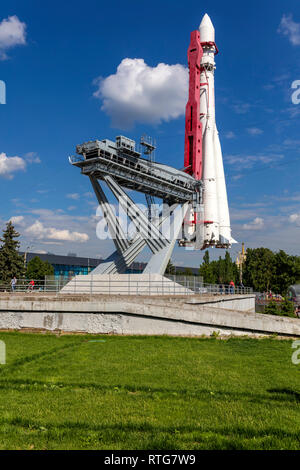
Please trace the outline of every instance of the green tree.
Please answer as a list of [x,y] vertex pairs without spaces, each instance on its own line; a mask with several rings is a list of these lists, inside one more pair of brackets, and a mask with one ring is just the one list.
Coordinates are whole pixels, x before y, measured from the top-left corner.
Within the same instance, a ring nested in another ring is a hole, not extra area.
[[175,271],[175,267],[171,261],[172,260],[169,260],[166,270],[166,274],[174,275],[176,270]]
[[285,295],[289,286],[295,284],[297,280],[299,273],[299,268],[296,259],[297,257],[289,255],[282,250],[275,254],[275,270],[274,275],[272,281],[272,291]]
[[253,287],[255,291],[264,292],[262,291],[272,290],[272,292],[285,296],[289,286],[298,283],[300,280],[300,256],[290,256],[282,250],[276,253],[266,248],[259,248],[255,249],[247,249],[247,258],[244,264],[244,284],[248,286]]
[[3,229],[3,236],[0,240],[2,244],[0,248],[0,275],[2,283],[8,283],[14,276],[19,279],[24,276],[24,260],[22,256],[20,256],[18,252],[20,245],[19,241],[16,239],[21,235],[17,232],[16,232],[12,223],[8,222],[4,231]]
[[246,258],[244,265],[244,273],[243,277],[244,281],[244,284],[250,287],[253,287],[254,291],[259,292],[264,292],[270,290],[272,287],[272,282],[274,279],[274,275],[276,271],[275,258],[274,253],[270,250],[266,248],[258,248],[256,249],[247,249]]
[[219,256],[219,260],[210,262],[209,253],[210,252],[206,251],[204,256],[202,265],[200,267],[199,272],[203,277],[205,283],[216,284],[229,284],[232,279],[236,283],[238,282],[239,276],[238,270],[236,264],[232,260],[228,251],[226,253],[224,259]]
[[54,274],[54,269],[52,265],[47,261],[43,261],[37,256],[36,256],[28,262],[27,267],[26,275],[27,279],[41,280],[45,280],[45,276]]
[[210,261],[209,255],[209,251],[207,250],[204,255],[203,260],[203,262],[199,269],[199,273],[203,278],[203,282],[206,283],[210,284],[214,284],[217,282],[216,275],[213,268],[213,264]]
[[226,251],[224,262],[225,266],[225,283],[228,284],[232,281],[236,284],[238,283],[239,277],[238,269],[235,262],[233,262],[230,255],[228,251]]
[[227,283],[226,274],[226,267],[225,260],[221,258],[221,256],[220,255],[218,262],[218,274],[217,272],[218,280],[219,284],[225,284]]

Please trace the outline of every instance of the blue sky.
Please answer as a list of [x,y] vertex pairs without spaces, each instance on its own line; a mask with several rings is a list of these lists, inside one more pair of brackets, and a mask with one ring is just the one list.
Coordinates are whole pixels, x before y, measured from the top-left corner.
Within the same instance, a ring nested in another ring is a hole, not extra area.
[[[300,106],[292,103],[292,83],[300,78],[300,5],[298,0],[279,2],[265,0],[243,3],[239,1],[213,2],[154,0],[150,2],[142,0],[101,2],[93,0],[64,2],[2,0],[0,14],[0,77],[7,85],[6,105],[0,105],[0,167],[1,227],[12,217],[22,235],[22,248],[33,246],[32,251],[50,252],[60,254],[72,252],[85,256],[106,256],[112,248],[112,242],[100,242],[96,236],[96,205],[88,180],[68,163],[68,155],[74,154],[76,144],[96,138],[113,138],[120,133],[138,140],[144,132],[157,140],[156,160],[183,168],[184,128],[184,106],[187,51],[191,31],[197,29],[204,13],[209,13],[215,27],[217,44],[221,53],[217,56],[216,85],[217,120],[223,151],[228,193],[234,238],[250,247],[265,246],[300,255],[300,162]],[[124,59],[132,59],[133,71],[138,66],[144,68],[146,81],[150,66],[159,74],[170,73],[174,78],[167,90],[154,90],[142,84],[145,97],[132,100],[130,107],[120,99],[131,83],[121,70],[116,81],[107,81]],[[181,264],[196,266],[201,263],[202,254],[176,249],[172,260]],[[241,246],[236,245],[231,252],[234,257]],[[222,251],[212,251],[212,256],[219,256]],[[158,64],[165,64],[166,68],[156,69]]]

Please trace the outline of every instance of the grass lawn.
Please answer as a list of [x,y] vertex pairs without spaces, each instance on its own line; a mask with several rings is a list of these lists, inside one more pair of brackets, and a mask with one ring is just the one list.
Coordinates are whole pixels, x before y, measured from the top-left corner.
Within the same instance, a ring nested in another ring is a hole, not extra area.
[[7,365],[0,365],[0,449],[233,449],[300,449],[300,367],[291,363],[292,352],[291,341],[281,341],[274,339],[231,339],[227,340],[159,337],[77,336],[76,335],[56,336],[48,334],[11,333],[0,333],[0,339],[5,341],[7,349]]

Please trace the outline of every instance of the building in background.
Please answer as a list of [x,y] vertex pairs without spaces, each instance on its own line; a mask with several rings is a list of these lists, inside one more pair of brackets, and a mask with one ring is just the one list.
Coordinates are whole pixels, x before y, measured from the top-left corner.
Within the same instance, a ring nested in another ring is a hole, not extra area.
[[[20,252],[20,255],[24,256],[26,266],[30,260],[37,256],[43,261],[47,261],[54,267],[54,275],[56,279],[65,278],[71,278],[76,275],[87,275],[103,261],[101,258],[91,258],[79,257],[71,252],[68,256],[51,254],[42,254],[30,252],[26,253],[26,258],[24,252]],[[189,268],[174,266],[176,274],[183,274],[188,273],[198,277],[199,273],[199,268]],[[141,273],[146,266],[146,263],[138,262],[134,262],[126,273]]]

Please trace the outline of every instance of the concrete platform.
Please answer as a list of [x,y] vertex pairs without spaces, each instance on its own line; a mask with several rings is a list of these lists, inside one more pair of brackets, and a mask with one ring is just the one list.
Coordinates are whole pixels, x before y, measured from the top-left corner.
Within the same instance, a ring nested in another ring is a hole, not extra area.
[[86,294],[133,295],[166,295],[170,294],[175,295],[188,294],[192,295],[193,291],[159,274],[124,274],[104,275],[90,274],[88,275],[77,275],[60,290],[62,294]]
[[[218,307],[214,299],[207,299],[204,303],[202,296],[193,296],[193,304],[190,297],[130,296],[98,296],[88,301],[86,296],[79,296],[49,297],[30,294],[16,297],[11,295],[0,296],[0,329],[7,330],[30,329],[69,332],[138,335],[210,336],[214,331],[224,336],[231,335],[239,336],[243,335],[264,336],[275,334],[288,337],[300,337],[300,319],[295,319],[254,313],[224,308],[226,302],[242,301],[241,296],[231,296],[221,300]],[[251,300],[255,296],[245,296],[247,302]]]

